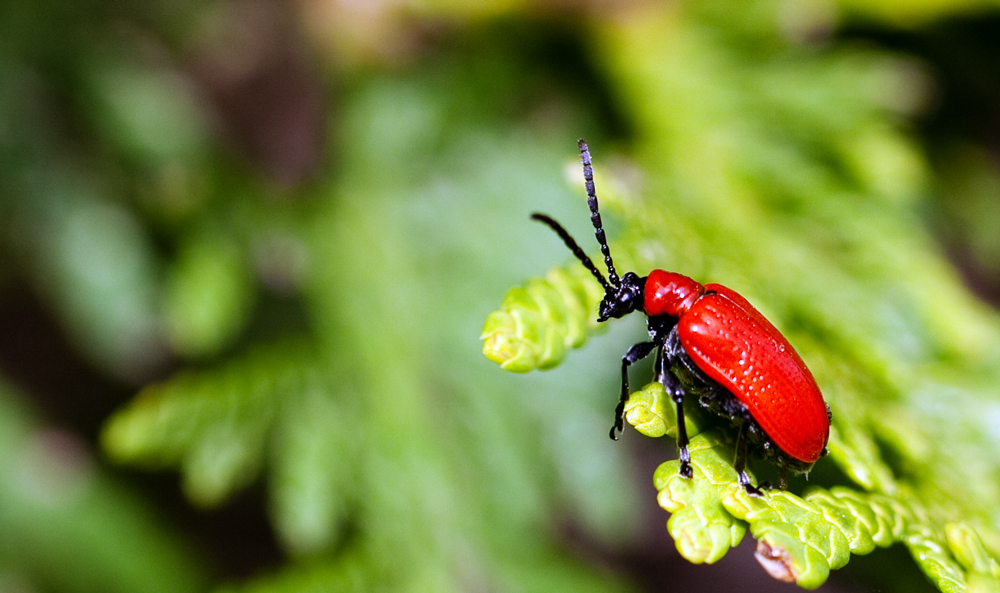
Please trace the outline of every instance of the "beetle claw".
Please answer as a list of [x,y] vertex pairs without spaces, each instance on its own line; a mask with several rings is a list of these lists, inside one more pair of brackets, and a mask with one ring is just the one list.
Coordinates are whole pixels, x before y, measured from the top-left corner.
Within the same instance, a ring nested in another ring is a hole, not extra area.
[[743,486],[748,495],[755,497],[763,497],[766,490],[770,490],[772,486],[767,482],[762,482],[758,487],[753,486],[749,477],[745,471],[740,471],[738,480],[741,486]]
[[624,407],[625,401],[621,400],[617,406],[615,412],[615,420],[610,432],[610,439],[617,441],[618,439],[618,435],[622,433],[624,428]]

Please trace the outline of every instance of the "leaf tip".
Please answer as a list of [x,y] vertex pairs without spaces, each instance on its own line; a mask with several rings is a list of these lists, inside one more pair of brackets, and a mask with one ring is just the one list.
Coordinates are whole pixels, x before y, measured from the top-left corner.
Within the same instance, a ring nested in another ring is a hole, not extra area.
[[528,372],[537,366],[536,358],[524,342],[517,338],[516,322],[508,312],[500,310],[492,313],[487,319],[480,339],[484,340],[483,353],[488,359],[500,365],[503,369],[515,372]]
[[656,381],[646,384],[642,389],[631,394],[625,406],[625,417],[627,422],[643,435],[654,438],[666,435],[676,437],[676,412],[662,384]]
[[536,369],[548,369],[557,365],[564,359],[567,348],[576,348],[584,343],[587,332],[597,329],[597,322],[590,319],[591,305],[597,306],[591,285],[599,287],[596,281],[577,272],[555,269],[545,278],[530,278],[524,286],[510,289],[500,308],[489,315],[480,336],[484,341],[483,351],[485,356],[507,370],[515,372],[526,372]]
[[755,553],[755,557],[759,563],[770,576],[780,581],[791,583],[796,582],[798,576],[793,563],[791,556],[785,548],[778,546],[773,546],[765,540],[759,540],[757,546]]

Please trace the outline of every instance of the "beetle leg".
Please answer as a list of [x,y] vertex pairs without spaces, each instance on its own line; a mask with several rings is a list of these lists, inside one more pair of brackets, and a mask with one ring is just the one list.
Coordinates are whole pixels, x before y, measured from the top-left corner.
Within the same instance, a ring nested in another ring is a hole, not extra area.
[[745,419],[740,424],[736,445],[736,455],[734,463],[734,468],[737,472],[740,485],[744,487],[749,495],[754,496],[763,496],[763,492],[759,489],[753,486],[750,479],[745,470],[747,451],[748,432],[749,424]]
[[663,357],[663,367],[660,374],[661,382],[676,405],[677,421],[677,442],[680,465],[679,474],[684,477],[693,478],[693,471],[690,464],[689,441],[686,429],[684,410],[682,405],[685,393],[678,381],[667,368],[667,358]]
[[678,334],[677,327],[673,326],[665,338],[658,354],[657,378],[664,387],[676,405],[677,429],[678,429],[677,442],[680,466],[679,473],[682,477],[693,478],[693,472],[690,462],[689,441],[686,429],[685,416],[682,404],[685,396],[685,392],[679,381],[669,369],[675,361],[680,361],[683,351]]
[[628,373],[628,367],[640,360],[648,356],[656,345],[656,342],[641,342],[632,346],[622,358],[622,378],[620,399],[615,411],[615,422],[610,432],[610,438],[614,440],[618,438],[616,433],[622,433],[624,425],[624,408],[629,396]]
[[666,385],[664,382],[664,376],[667,372],[667,366],[664,359],[663,346],[661,345],[657,350],[657,355],[653,366],[654,372],[653,381]]

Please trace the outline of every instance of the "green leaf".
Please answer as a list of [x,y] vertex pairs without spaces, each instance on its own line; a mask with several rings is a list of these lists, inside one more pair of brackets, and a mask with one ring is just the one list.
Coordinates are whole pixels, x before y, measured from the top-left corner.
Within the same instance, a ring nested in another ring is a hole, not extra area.
[[694,476],[691,480],[679,476],[679,463],[675,461],[664,462],[657,470],[654,476],[654,484],[659,493],[657,498],[659,505],[673,514],[666,525],[681,555],[693,563],[714,563],[723,557],[730,547],[734,547],[742,540],[747,528],[746,524],[735,517],[723,507],[722,498],[725,491],[731,488],[736,479],[736,472],[723,456],[728,450],[720,433],[703,433],[692,437],[689,448]]
[[114,460],[153,468],[175,467],[181,471],[186,495],[199,506],[216,506],[259,475],[264,468],[272,468],[272,509],[278,530],[292,551],[304,552],[324,548],[337,537],[336,527],[344,511],[354,465],[349,436],[337,428],[345,424],[346,412],[320,377],[316,351],[306,340],[287,340],[254,350],[216,369],[178,374],[164,383],[148,387],[108,421],[102,436],[103,446]]
[[71,338],[80,350],[106,368],[125,376],[153,367],[157,354],[157,262],[150,238],[145,235],[136,214],[115,201],[97,181],[75,172],[54,171],[43,176],[49,193],[45,200],[25,201],[12,218],[25,228],[25,244],[20,248],[35,247],[30,260],[42,292],[65,322]]
[[[976,531],[966,524],[949,524],[944,531],[936,528],[931,514],[914,495],[901,492],[893,497],[841,487],[828,489],[812,488],[803,498],[787,491],[770,490],[762,497],[750,496],[738,483],[732,464],[733,446],[718,430],[699,432],[698,423],[688,423],[694,479],[680,477],[678,461],[663,462],[654,476],[660,506],[672,514],[667,526],[681,554],[693,563],[712,563],[722,558],[729,548],[738,544],[747,528],[758,541],[757,559],[772,576],[812,590],[825,582],[830,571],[845,566],[851,554],[863,555],[895,543],[905,543],[930,579],[943,591],[963,591],[971,575],[981,584],[996,578],[1000,566],[983,545]],[[633,394],[626,406],[626,419],[646,436],[676,435],[676,413],[661,384],[651,383]]]
[[575,265],[565,268],[553,269],[545,279],[535,278],[528,281],[524,287],[512,289],[505,298],[500,308],[488,317],[482,333],[484,355],[506,370],[517,372],[551,368],[563,360],[567,348],[577,348],[583,344],[587,333],[597,330],[596,307],[603,295],[603,288],[583,266]]
[[191,356],[203,356],[215,354],[234,339],[248,317],[254,295],[252,281],[245,258],[241,256],[238,246],[230,240],[216,236],[218,233],[203,233],[184,240],[180,255],[172,265],[165,289],[165,305],[168,336],[177,352]]

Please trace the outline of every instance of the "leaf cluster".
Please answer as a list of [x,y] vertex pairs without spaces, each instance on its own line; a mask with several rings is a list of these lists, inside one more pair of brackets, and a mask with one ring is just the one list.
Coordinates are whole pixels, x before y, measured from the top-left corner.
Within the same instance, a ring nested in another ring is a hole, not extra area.
[[[612,235],[612,252],[641,272],[658,267],[725,284],[743,293],[788,335],[811,367],[833,412],[829,459],[843,474],[821,476],[827,487],[813,487],[803,495],[772,493],[762,499],[747,498],[737,485],[727,433],[711,426],[692,441],[695,480],[679,479],[675,462],[665,462],[654,478],[661,506],[672,513],[668,527],[682,555],[694,562],[715,562],[749,530],[758,541],[758,558],[771,574],[809,588],[818,586],[853,554],[868,554],[877,546],[904,543],[927,577],[942,591],[989,590],[997,586],[996,556],[1000,545],[992,502],[997,500],[1000,459],[987,422],[977,422],[975,409],[996,406],[1000,323],[960,285],[917,214],[935,175],[899,123],[918,96],[888,104],[889,88],[920,94],[918,71],[893,56],[846,45],[815,53],[784,45],[759,28],[742,28],[708,2],[699,8],[600,28],[601,56],[644,133],[632,152],[644,175],[642,186],[624,194],[602,196],[603,213],[617,213],[626,230]],[[580,265],[572,263],[511,291],[484,329],[486,356],[513,371],[554,367],[580,341],[574,330],[592,319],[601,289],[582,272],[576,286],[552,282]],[[655,383],[631,396],[629,421],[650,437],[671,433],[674,420]],[[584,318],[573,318],[583,296],[593,292]],[[603,157],[591,142],[597,169]],[[723,21],[728,37],[712,28]]]

